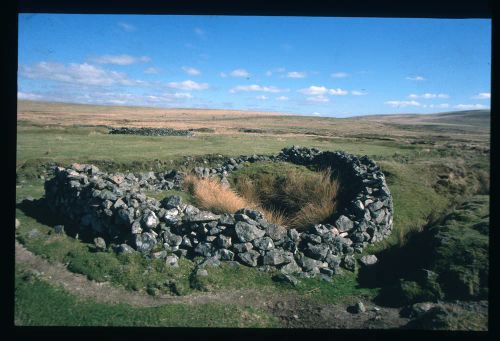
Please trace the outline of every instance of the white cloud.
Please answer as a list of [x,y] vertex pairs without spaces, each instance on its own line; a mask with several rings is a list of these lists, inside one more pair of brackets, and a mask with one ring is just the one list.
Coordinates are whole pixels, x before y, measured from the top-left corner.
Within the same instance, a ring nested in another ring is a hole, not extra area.
[[366,92],[353,90],[352,92],[351,90],[351,94],[355,96],[361,96],[369,94]]
[[451,106],[447,103],[442,103],[440,104],[431,104],[427,106],[430,108],[436,108],[443,109],[448,108]]
[[184,66],[183,68],[182,66],[182,70],[188,74],[188,75],[195,76],[199,75],[202,73],[197,69],[192,67],[188,67]]
[[323,95],[327,93],[328,93],[328,89],[326,87],[322,86],[317,86],[313,85],[308,88],[306,88],[298,90],[298,92],[308,95]]
[[148,56],[135,57],[128,55],[124,54],[122,55],[105,55],[98,57],[92,59],[92,61],[100,64],[103,64],[128,65],[141,62],[142,63],[146,63],[151,61],[151,58],[147,57]]
[[269,98],[266,96],[263,95],[255,97],[260,100],[266,100]]
[[229,75],[233,77],[249,77],[250,75],[247,70],[241,69],[236,69],[232,71],[231,71]]
[[220,77],[224,78],[227,77],[227,74],[223,72],[221,72],[220,75]]
[[329,99],[326,97],[322,95],[317,95],[319,96],[306,97],[307,101],[316,102],[329,102]]
[[136,31],[136,27],[135,26],[128,23],[123,22],[119,22],[118,25],[121,28],[125,31],[128,32],[132,32]]
[[173,98],[180,99],[186,99],[193,98],[193,96],[189,93],[176,93],[172,94],[166,94],[166,96],[172,96]]
[[472,97],[472,99],[490,99],[491,97],[491,93],[480,93],[477,95]]
[[287,70],[285,68],[281,67],[277,68],[275,68],[271,70],[266,71],[266,76],[272,76],[273,73],[283,73]]
[[327,94],[334,95],[344,95],[348,94],[348,91],[339,88],[335,89],[329,89],[323,86],[315,86],[313,85],[308,88],[306,88],[298,90],[298,92],[308,95],[313,96],[322,96]]
[[32,66],[20,66],[20,74],[25,77],[32,79],[42,79],[68,83],[84,85],[99,86],[124,85],[144,85],[147,83],[143,81],[129,79],[125,73],[107,70],[86,63],[80,64],[73,63],[67,64],[40,62]]
[[347,95],[348,93],[348,91],[338,88],[336,89],[329,89],[328,93],[332,95],[340,96]]
[[31,93],[19,92],[18,90],[17,94],[17,98],[23,100],[35,100],[43,98],[43,96],[37,94]]
[[205,31],[198,27],[197,26],[194,30],[194,33],[200,37],[205,37],[206,33]]
[[318,112],[314,112],[310,115],[315,116],[321,116],[322,114]]
[[459,105],[455,105],[454,108],[462,110],[469,110],[480,109],[484,109],[488,108],[488,107],[482,104],[457,104]]
[[160,71],[160,69],[153,67],[149,67],[144,70],[144,73],[149,74],[158,74]]
[[101,88],[85,88],[84,92],[81,91],[82,88],[66,86],[53,91],[47,91],[42,94],[44,100],[93,104],[129,105],[136,105],[157,106],[161,107],[168,106],[176,106],[183,105],[192,98],[191,94],[182,92],[158,94],[154,93],[144,94],[129,93],[122,91],[105,91]]
[[406,77],[407,80],[418,81],[422,81],[427,80],[424,77],[420,76],[415,76],[411,77]]
[[190,80],[185,80],[187,81],[179,82],[172,82],[168,83],[168,86],[172,88],[183,90],[203,90],[208,89],[209,85],[206,83],[198,83],[194,81]]
[[277,100],[282,101],[286,101],[290,99],[289,98],[285,96],[280,96],[275,99]]
[[331,76],[333,78],[344,78],[349,76],[349,74],[345,72],[335,72],[337,73],[332,73]]
[[262,86],[254,84],[255,85],[237,86],[229,90],[230,93],[234,93],[242,91],[248,91],[267,92],[273,93],[286,92],[290,90],[286,89],[283,89],[272,86]]
[[416,106],[420,106],[422,105],[418,102],[413,100],[411,101],[387,101],[384,103],[393,107],[401,107]]
[[304,78],[306,77],[306,73],[305,72],[291,71],[293,72],[288,72],[286,77],[289,78]]
[[433,99],[437,98],[444,99],[450,98],[448,94],[439,93],[441,94],[427,93],[426,93],[418,95],[419,94],[410,94],[408,97],[412,99],[416,99],[420,98],[425,99]]

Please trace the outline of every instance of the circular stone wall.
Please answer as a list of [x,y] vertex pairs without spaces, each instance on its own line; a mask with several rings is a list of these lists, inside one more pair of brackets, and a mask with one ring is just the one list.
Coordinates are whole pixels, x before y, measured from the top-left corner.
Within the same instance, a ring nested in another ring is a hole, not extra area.
[[182,202],[180,197],[172,196],[159,201],[144,194],[143,189],[155,189],[162,190],[182,187],[183,174],[174,170],[159,173],[127,174],[108,174],[91,165],[74,164],[68,168],[57,167],[53,178],[45,182],[46,200],[53,211],[67,218],[79,227],[80,231],[86,231],[99,238],[98,243],[102,249],[104,241],[118,252],[142,252],[156,258],[163,258],[174,267],[179,257],[202,256],[202,264],[216,265],[223,261],[234,261],[264,270],[278,270],[285,274],[300,273],[307,277],[321,273],[329,277],[340,271],[340,265],[352,271],[356,265],[354,253],[359,252],[370,243],[380,241],[390,234],[392,227],[393,206],[392,199],[383,174],[375,163],[366,156],[360,158],[344,152],[323,152],[318,150],[293,146],[282,150],[279,154],[270,156],[262,155],[243,156],[232,158],[215,168],[196,167],[193,172],[201,177],[219,177],[223,183],[228,183],[226,177],[231,171],[242,168],[244,162],[271,161],[282,161],[315,167],[319,169],[330,168],[336,171],[347,194],[329,224],[317,224],[302,232],[268,223],[260,212],[244,208],[232,214],[217,215]]

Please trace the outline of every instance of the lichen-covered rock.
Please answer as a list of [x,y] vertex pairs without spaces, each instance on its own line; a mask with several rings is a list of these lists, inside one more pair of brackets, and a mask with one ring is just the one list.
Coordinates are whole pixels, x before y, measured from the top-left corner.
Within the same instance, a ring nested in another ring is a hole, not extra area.
[[156,239],[152,233],[146,232],[141,234],[135,235],[135,244],[137,251],[143,252],[147,252],[153,249],[157,242]]
[[339,232],[346,232],[350,231],[353,227],[354,226],[353,222],[349,218],[344,215],[342,215],[336,220],[335,224]]
[[374,255],[368,255],[361,257],[360,262],[365,266],[367,266],[372,265],[377,263],[378,261],[377,257]]
[[256,249],[267,251],[272,249],[274,248],[274,244],[272,239],[269,237],[261,237],[263,238],[259,238],[252,241],[253,244]]
[[106,249],[106,243],[104,239],[100,237],[96,237],[95,239],[94,237],[94,244],[97,250],[100,251],[105,251]]
[[265,231],[262,230],[257,227],[246,222],[240,221],[238,221],[235,225],[235,229],[236,235],[238,238],[240,242],[250,242],[265,235]]
[[256,267],[258,264],[258,260],[260,256],[261,255],[257,252],[253,250],[249,250],[249,251],[237,254],[239,260],[244,264],[252,267]]

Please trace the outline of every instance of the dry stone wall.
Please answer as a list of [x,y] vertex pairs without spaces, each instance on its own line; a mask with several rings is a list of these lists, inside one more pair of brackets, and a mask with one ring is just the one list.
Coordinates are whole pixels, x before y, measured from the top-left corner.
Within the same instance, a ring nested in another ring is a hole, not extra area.
[[234,261],[264,270],[278,270],[284,274],[299,273],[308,277],[320,274],[328,277],[340,272],[340,266],[353,271],[357,263],[353,255],[369,244],[383,239],[391,232],[393,208],[392,199],[383,174],[375,163],[366,157],[359,158],[343,152],[327,152],[294,146],[282,150],[279,154],[270,156],[261,155],[243,156],[229,159],[218,167],[210,168],[197,167],[193,171],[201,177],[217,176],[227,182],[226,176],[232,171],[243,167],[243,162],[272,161],[285,161],[305,165],[314,165],[320,168],[330,167],[338,172],[349,191],[344,203],[328,224],[317,224],[302,232],[267,222],[261,212],[246,208],[231,214],[217,215],[182,202],[180,196],[171,196],[159,201],[144,194],[144,189],[162,189],[181,188],[183,174],[174,170],[159,173],[127,174],[108,174],[91,165],[74,164],[68,168],[57,167],[53,178],[45,182],[46,199],[55,213],[61,214],[78,224],[83,229],[93,231],[100,249],[107,244],[113,246],[117,252],[142,252],[157,258],[164,258],[168,264],[175,266],[179,257],[202,256],[204,264],[216,265],[223,261]]

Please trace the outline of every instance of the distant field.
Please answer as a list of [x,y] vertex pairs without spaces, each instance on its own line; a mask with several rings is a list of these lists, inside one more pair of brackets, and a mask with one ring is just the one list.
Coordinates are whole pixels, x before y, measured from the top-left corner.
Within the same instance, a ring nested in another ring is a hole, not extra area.
[[[29,101],[18,101],[18,121],[34,123],[40,125],[59,125],[66,126],[77,125],[122,127],[166,127],[178,129],[201,128],[213,128],[216,134],[233,135],[270,135],[283,137],[300,135],[309,136],[368,138],[420,138],[455,139],[467,134],[467,139],[471,141],[489,141],[490,111],[461,112],[432,115],[409,115],[369,116],[342,119],[279,114],[280,113],[227,110],[197,109],[167,109],[136,107],[101,106]],[[249,133],[241,131],[243,129],[251,129],[256,132]]]

